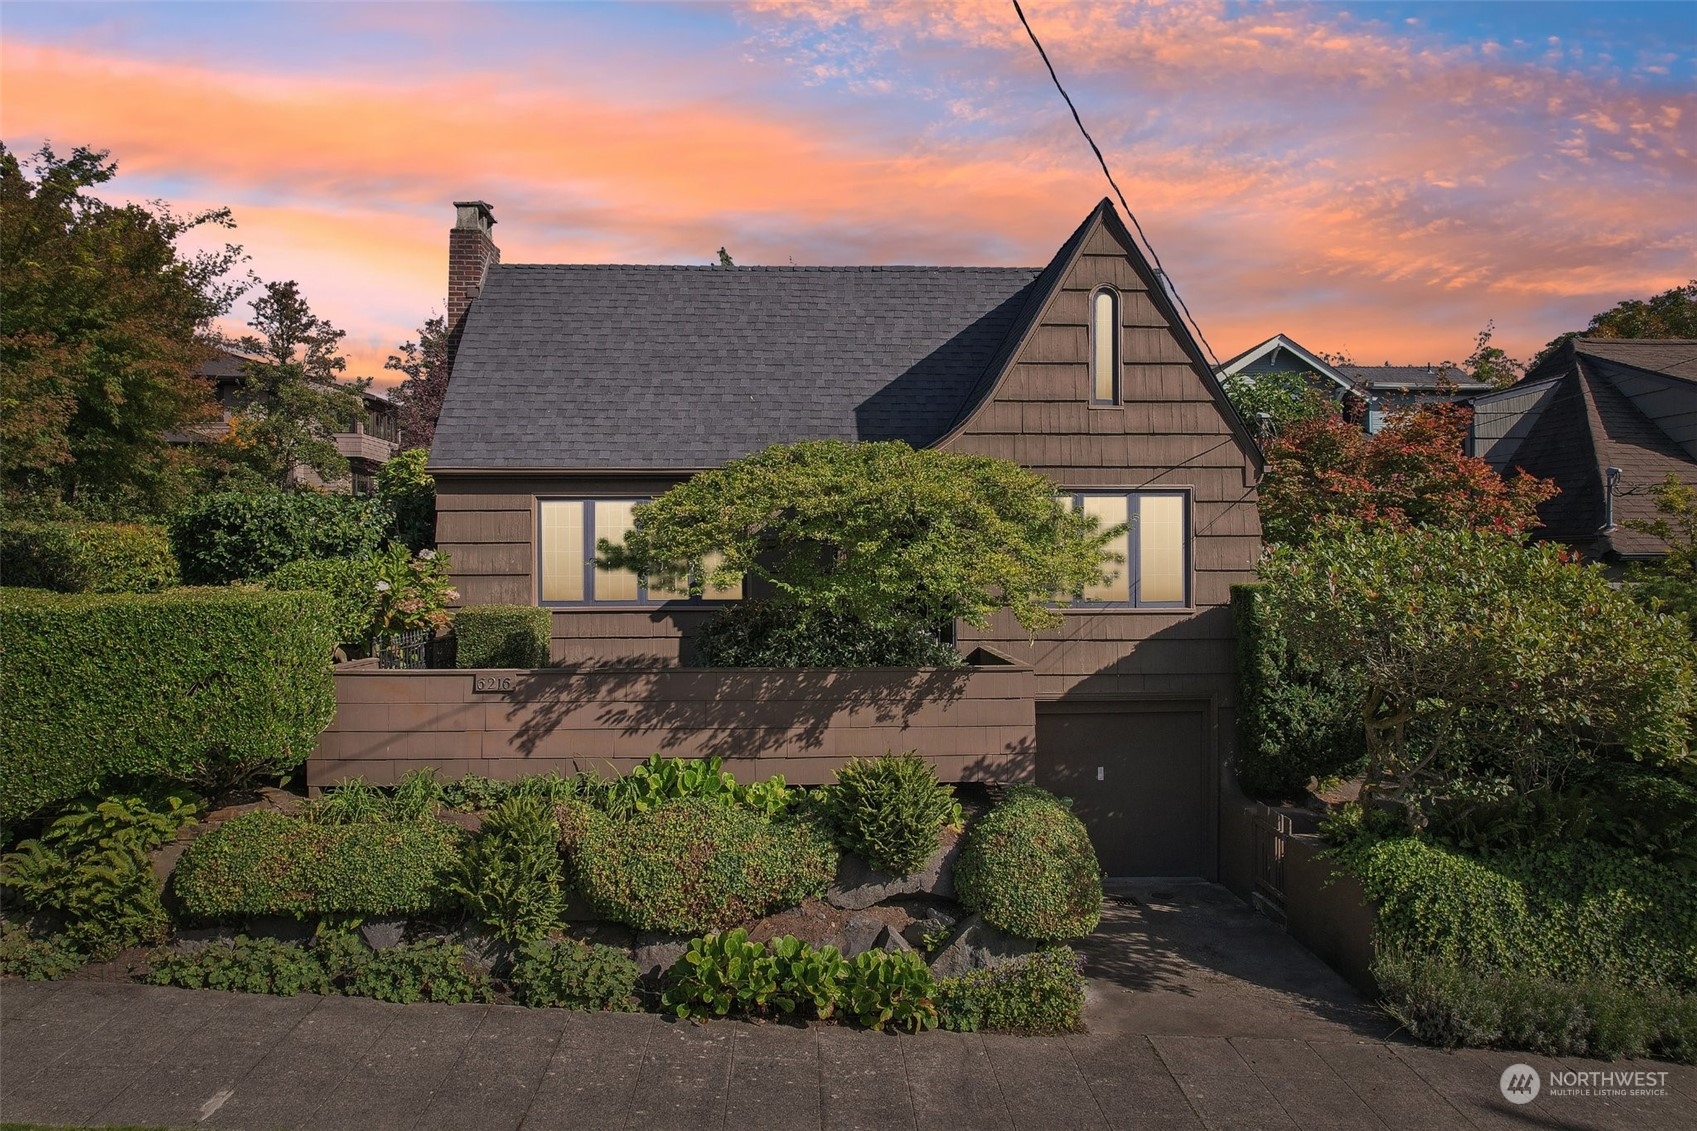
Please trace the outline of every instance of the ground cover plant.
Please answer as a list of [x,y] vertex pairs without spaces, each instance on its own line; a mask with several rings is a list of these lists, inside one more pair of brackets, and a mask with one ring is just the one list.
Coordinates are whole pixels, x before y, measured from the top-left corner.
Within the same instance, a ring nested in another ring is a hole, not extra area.
[[304,761],[335,709],[327,602],[320,594],[188,588],[154,594],[52,595],[0,590],[0,817],[15,819],[120,778],[186,783],[212,794],[264,776],[287,772]]
[[938,989],[939,1020],[943,1028],[961,1032],[994,1031],[1036,1035],[1070,1032],[1080,1028],[1084,997],[1081,957],[1069,947],[1057,946],[999,966],[977,969],[941,982]]
[[894,875],[906,875],[923,866],[939,848],[943,828],[961,822],[960,807],[951,788],[938,782],[934,768],[914,750],[873,759],[852,759],[836,773],[836,782],[823,791],[823,808],[834,824],[842,848],[865,859],[873,868]]
[[463,948],[434,939],[373,951],[353,934],[328,933],[307,944],[241,936],[185,951],[160,951],[151,956],[146,980],[152,984],[293,996],[302,993],[364,997],[401,1004],[420,1002],[460,1003],[489,1000],[490,991],[487,976],[467,966]]
[[517,954],[508,978],[518,1003],[526,1006],[626,1012],[637,1009],[636,986],[639,973],[633,960],[621,949],[569,939],[556,941],[536,940],[526,944]]
[[955,881],[961,901],[992,925],[1017,936],[1043,941],[1056,941],[1090,934],[1099,921],[1102,892],[1100,866],[1083,824],[1060,799],[1033,786],[1010,787],[1004,800],[971,826],[956,868]]

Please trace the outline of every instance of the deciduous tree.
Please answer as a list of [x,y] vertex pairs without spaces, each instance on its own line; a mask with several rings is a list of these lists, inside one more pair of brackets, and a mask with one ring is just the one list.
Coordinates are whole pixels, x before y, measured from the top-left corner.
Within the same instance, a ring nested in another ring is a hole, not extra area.
[[449,333],[443,316],[434,316],[427,319],[419,329],[417,339],[405,342],[399,348],[400,353],[387,357],[384,368],[402,373],[405,377],[390,396],[397,406],[403,447],[428,449],[431,445],[449,380],[451,364]]
[[1629,299],[1593,316],[1584,330],[1564,333],[1549,343],[1533,361],[1534,366],[1570,339],[1580,335],[1602,338],[1657,339],[1697,339],[1697,278],[1682,286],[1677,286],[1644,300]]
[[1265,439],[1283,432],[1293,423],[1337,415],[1339,409],[1312,385],[1306,375],[1299,372],[1273,372],[1252,376],[1237,374],[1227,376],[1222,383],[1227,396],[1244,420]]

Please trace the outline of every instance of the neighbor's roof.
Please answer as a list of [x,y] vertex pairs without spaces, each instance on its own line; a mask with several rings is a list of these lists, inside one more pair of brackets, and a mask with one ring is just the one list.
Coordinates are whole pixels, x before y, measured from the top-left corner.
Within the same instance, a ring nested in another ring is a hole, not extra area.
[[961,412],[1015,324],[1041,268],[875,267],[737,267],[594,265],[493,265],[469,315],[432,449],[432,465],[455,468],[705,469],[782,442],[806,439],[903,440],[920,447],[941,437]]
[[1492,386],[1470,379],[1466,373],[1456,367],[1437,365],[1386,365],[1377,366],[1342,365],[1335,367],[1350,380],[1376,392],[1434,392],[1457,396],[1489,390]]

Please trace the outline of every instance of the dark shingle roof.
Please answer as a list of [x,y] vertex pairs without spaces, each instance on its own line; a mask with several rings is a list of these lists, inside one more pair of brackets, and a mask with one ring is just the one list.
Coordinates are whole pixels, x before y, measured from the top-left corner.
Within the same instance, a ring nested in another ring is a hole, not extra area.
[[715,267],[599,265],[493,265],[468,318],[432,449],[433,468],[685,469],[711,467],[777,443],[803,439],[904,440],[919,447],[939,439],[981,393],[1027,310],[1040,269],[919,267]]
[[1386,365],[1376,366],[1340,365],[1335,368],[1356,383],[1374,391],[1442,392],[1452,395],[1463,395],[1477,393],[1491,387],[1486,384],[1474,381],[1461,369],[1438,365]]

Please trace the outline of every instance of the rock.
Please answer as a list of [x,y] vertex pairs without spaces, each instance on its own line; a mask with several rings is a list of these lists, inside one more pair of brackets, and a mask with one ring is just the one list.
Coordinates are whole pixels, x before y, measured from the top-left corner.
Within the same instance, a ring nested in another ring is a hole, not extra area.
[[939,979],[956,977],[971,970],[996,965],[1031,954],[1040,949],[1043,944],[1009,935],[984,922],[979,915],[973,914],[963,921],[954,938],[930,961],[933,974]]
[[914,948],[901,933],[886,925],[875,945],[875,949],[896,952],[913,952]]
[[921,869],[906,876],[894,876],[874,869],[858,858],[846,854],[841,857],[837,875],[825,898],[832,906],[846,910],[863,910],[890,899],[905,895],[925,894],[952,898],[954,891],[953,872],[962,845],[960,838],[945,833],[945,841]]
[[231,942],[236,936],[236,932],[227,928],[218,927],[180,929],[176,932],[169,945],[169,950],[185,953],[196,952],[216,943]]
[[842,934],[843,942],[839,949],[845,957],[852,958],[876,946],[886,929],[885,924],[880,920],[867,916],[853,916],[845,923]]
[[437,821],[457,827],[470,834],[475,835],[481,832],[483,821],[482,816],[476,813],[448,809],[444,809],[437,812]]
[[656,932],[642,932],[637,935],[634,957],[640,977],[652,980],[660,979],[687,950],[691,936]]
[[314,925],[290,916],[276,915],[253,916],[247,920],[244,933],[250,937],[265,937],[287,942],[303,942],[313,937],[316,929]]
[[293,814],[299,811],[304,799],[299,795],[289,791],[272,787],[263,787],[259,791],[262,807],[286,814]]
[[512,944],[483,932],[477,928],[469,925],[447,937],[447,941],[464,949],[466,959],[472,964],[488,972],[502,972],[510,968],[515,950]]
[[933,909],[923,918],[917,919],[902,931],[905,940],[915,949],[924,949],[928,938],[935,944],[938,939],[945,938],[953,929],[958,920],[953,916]]
[[385,950],[399,945],[402,941],[408,922],[403,918],[375,918],[364,921],[359,928],[359,933],[366,943],[375,951]]

